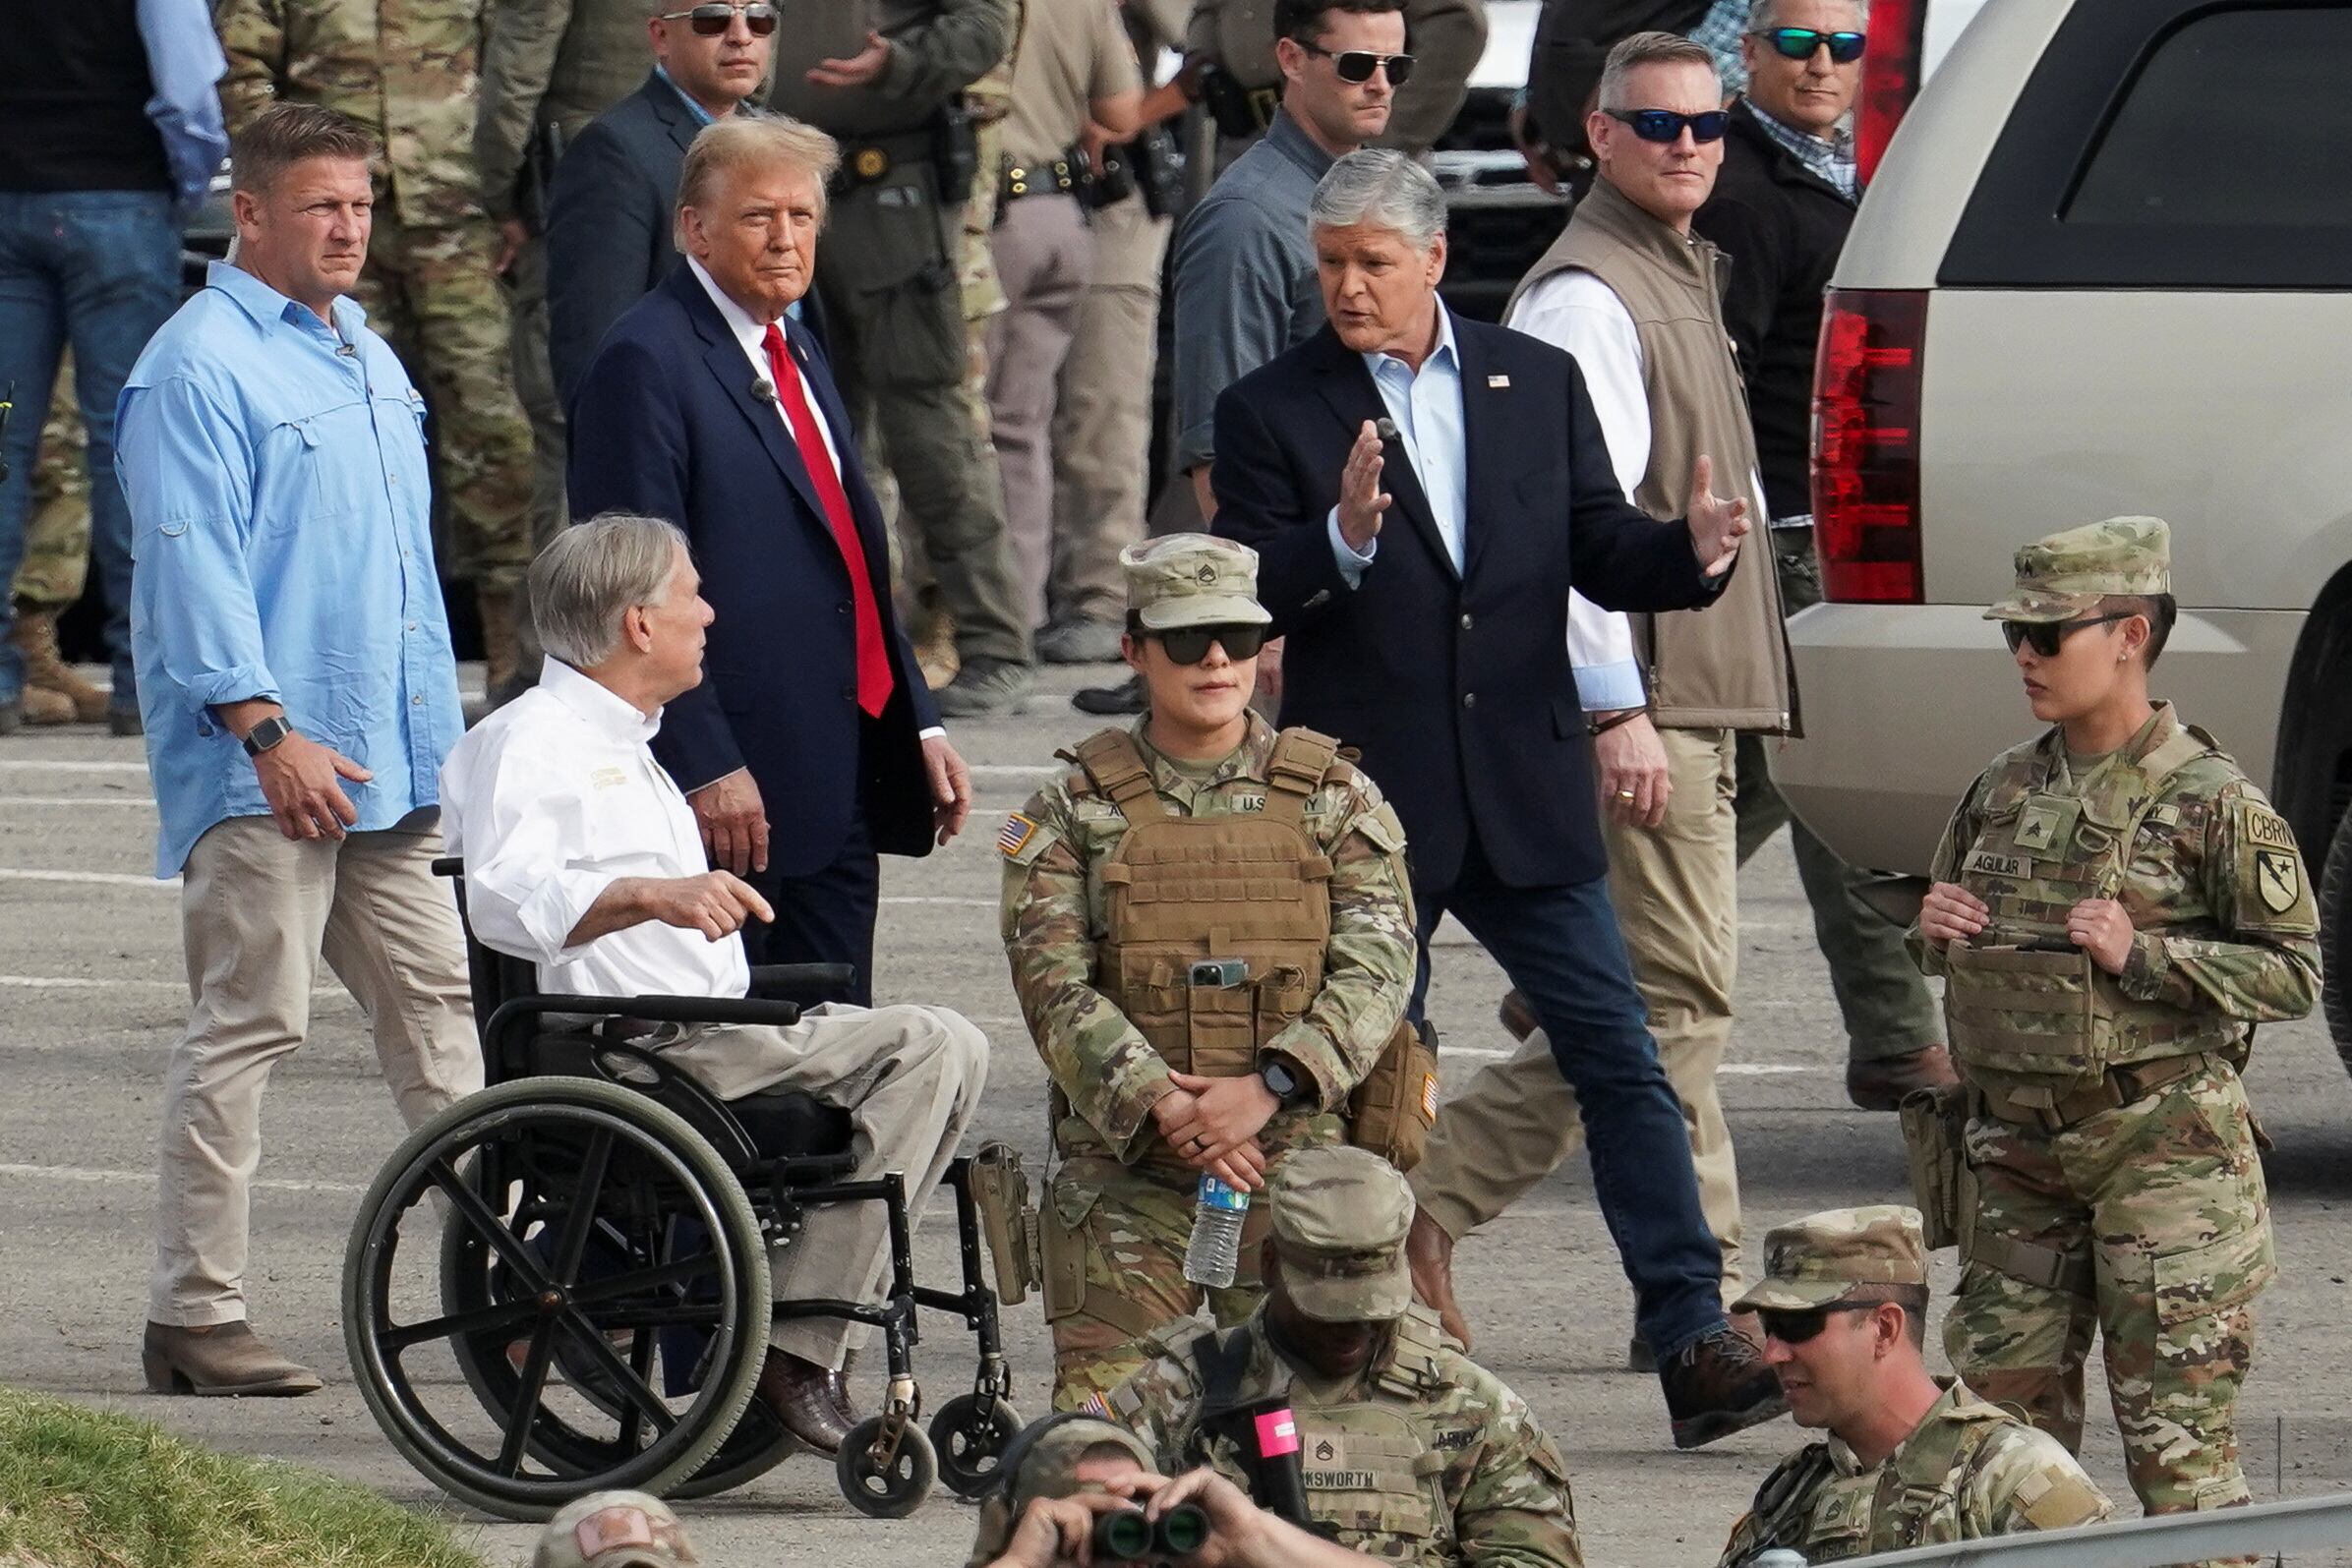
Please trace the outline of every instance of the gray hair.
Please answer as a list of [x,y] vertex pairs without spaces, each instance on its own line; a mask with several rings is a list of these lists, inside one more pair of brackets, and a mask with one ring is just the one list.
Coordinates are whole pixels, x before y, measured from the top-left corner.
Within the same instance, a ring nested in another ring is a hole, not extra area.
[[1346,227],[1359,224],[1394,230],[1416,250],[1428,251],[1446,226],[1444,196],[1433,176],[1409,155],[1393,149],[1366,147],[1338,158],[1320,180],[1311,199],[1310,221],[1314,227]]
[[[1790,0],[1754,0],[1745,29],[1751,32],[1763,32],[1782,26],[1781,11]],[[1849,6],[1855,12],[1858,22],[1866,26],[1868,13],[1867,0],[1836,0],[1841,4]]]
[[1721,72],[1713,54],[1703,45],[1678,34],[1655,30],[1636,33],[1616,44],[1608,54],[1598,89],[1596,105],[1601,111],[1633,109],[1650,106],[1631,103],[1627,97],[1627,80],[1635,70],[1645,66],[1693,64],[1705,67],[1718,86],[1718,100],[1721,96]]
[[746,167],[779,162],[806,173],[816,185],[818,217],[821,222],[829,208],[829,182],[840,166],[840,145],[829,134],[787,115],[755,111],[745,106],[698,131],[681,162],[674,214],[675,243],[680,252],[686,251],[683,228],[675,215],[688,207],[700,208],[717,196],[721,177]]
[[534,625],[545,652],[577,668],[593,668],[614,656],[620,644],[620,617],[629,609],[664,604],[679,551],[688,548],[684,532],[663,518],[610,511],[559,533],[532,561],[527,579]]

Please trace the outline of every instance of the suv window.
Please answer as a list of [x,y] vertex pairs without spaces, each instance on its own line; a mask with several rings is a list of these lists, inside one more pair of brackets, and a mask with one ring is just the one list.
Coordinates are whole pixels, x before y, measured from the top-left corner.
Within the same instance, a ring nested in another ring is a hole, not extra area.
[[2343,90],[2340,64],[2352,54],[2352,0],[2309,4],[2178,0],[2076,0],[2021,92],[1969,200],[1938,276],[1942,286],[2280,290],[2352,288],[2352,103]]

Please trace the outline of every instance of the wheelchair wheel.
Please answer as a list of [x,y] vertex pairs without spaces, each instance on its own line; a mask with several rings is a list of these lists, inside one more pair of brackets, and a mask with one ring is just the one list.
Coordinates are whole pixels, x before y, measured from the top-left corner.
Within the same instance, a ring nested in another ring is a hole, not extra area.
[[692,1476],[673,1485],[666,1495],[675,1500],[692,1500],[728,1492],[767,1473],[796,1453],[806,1451],[757,1400],[749,1405],[722,1447]]
[[896,1451],[885,1458],[876,1453],[887,1420],[876,1415],[853,1426],[836,1455],[837,1481],[846,1499],[860,1512],[876,1518],[904,1518],[914,1512],[928,1494],[938,1475],[937,1457],[926,1434],[911,1422],[902,1429]]
[[996,1480],[998,1460],[1025,1423],[1012,1405],[999,1397],[969,1393],[946,1402],[930,1422],[928,1431],[943,1481],[956,1496],[969,1500],[980,1496]]
[[[472,1095],[414,1132],[390,1158],[363,1200],[347,1250],[342,1296],[346,1342],[361,1394],[388,1438],[420,1471],[459,1499],[510,1519],[542,1520],[578,1495],[615,1486],[660,1493],[697,1473],[725,1444],[751,1397],[765,1355],[770,1280],[762,1230],[734,1172],[702,1136],[676,1115],[627,1087],[581,1077],[530,1077]],[[699,1389],[666,1396],[655,1370],[657,1334],[676,1325],[702,1328],[716,1347]],[[680,1215],[700,1223],[693,1247],[673,1246]]]

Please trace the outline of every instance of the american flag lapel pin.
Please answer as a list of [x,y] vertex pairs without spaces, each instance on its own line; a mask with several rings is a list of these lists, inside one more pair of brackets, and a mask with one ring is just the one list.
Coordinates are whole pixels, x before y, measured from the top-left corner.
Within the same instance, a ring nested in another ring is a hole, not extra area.
[[1491,389],[1505,389],[1509,387],[1510,381],[1507,375],[1499,374],[1494,374],[1487,377],[1487,386]]

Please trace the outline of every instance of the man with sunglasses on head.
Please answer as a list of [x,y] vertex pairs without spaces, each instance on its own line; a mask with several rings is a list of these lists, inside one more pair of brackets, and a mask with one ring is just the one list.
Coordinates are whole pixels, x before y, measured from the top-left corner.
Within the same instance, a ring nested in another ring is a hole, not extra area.
[[1968,791],[1938,846],[1914,934],[1923,966],[1945,978],[1945,1022],[1964,1088],[1946,1090],[1934,1117],[1905,1112],[1920,1187],[1965,1195],[1951,1205],[1965,1268],[1944,1340],[1955,1368],[1974,1387],[2076,1449],[2085,1422],[2085,1365],[2096,1331],[2132,1486],[2150,1515],[2246,1503],[2233,1410],[2254,1354],[2254,1301],[2276,1273],[2258,1130],[2240,1078],[2258,1023],[2305,1016],[2320,990],[2319,920],[2293,833],[2230,756],[2149,693],[2149,673],[2174,624],[2167,525],[2151,517],[2118,517],[2052,535],[2017,552],[2015,592],[1985,612],[2002,624],[2029,707],[2049,729],[1999,757]]
[[1921,1214],[1908,1207],[1874,1206],[1821,1212],[1772,1230],[1766,1238],[1764,1278],[1740,1303],[1761,1316],[1766,1358],[1780,1376],[1796,1424],[1828,1433],[1775,1468],[1729,1538],[1720,1568],[1740,1568],[1768,1549],[1793,1549],[1813,1565],[1916,1546],[2093,1524],[2109,1517],[2109,1503],[2060,1443],[1950,1378],[1931,1376],[1922,1357],[1929,1286]]
[[[1404,1016],[1417,952],[1401,827],[1394,811],[1326,734],[1271,727],[1248,706],[1268,612],[1257,600],[1257,552],[1205,535],[1173,535],[1122,552],[1129,597],[1124,655],[1148,693],[1147,714],[1131,728],[1106,728],[1062,754],[1075,768],[1009,817],[997,842],[1004,861],[1002,931],[1018,999],[1052,1080],[1049,1117],[1057,1164],[1044,1204],[1045,1312],[1055,1345],[1057,1408],[1111,1389],[1144,1363],[1134,1340],[1201,1308],[1205,1291],[1184,1277],[1183,1260],[1204,1175],[1252,1193],[1287,1150],[1350,1139],[1408,1163],[1435,1109],[1435,1074]],[[1258,1301],[1262,1204],[1255,1206],[1235,1284],[1205,1294],[1220,1323],[1238,1323]]]
[[767,71],[778,13],[774,0],[637,0],[653,66],[636,91],[581,129],[558,166],[549,200],[547,250],[551,364],[560,401],[568,408],[606,331],[679,264],[674,230],[675,198],[685,153],[700,129],[732,115],[758,90]]
[[[1631,617],[1572,595],[1566,632],[1583,726],[1592,733],[1612,900],[1664,1071],[1680,1105],[1701,1206],[1719,1250],[1724,1302],[1740,1294],[1740,1228],[1735,1157],[1714,1078],[1731,1039],[1737,946],[1735,736],[1792,732],[1795,700],[1777,584],[1770,570],[1735,572],[1703,613],[1680,610]],[[1690,229],[1720,163],[1727,121],[1715,63],[1701,44],[1652,31],[1613,48],[1587,128],[1600,176],[1558,240],[1521,282],[1505,316],[1508,326],[1569,352],[1580,370],[1618,494],[1655,518],[1676,515],[1689,493],[1694,462],[1711,460],[1711,481],[1759,520],[1763,514],[1751,426],[1720,305],[1724,258]],[[1416,1184],[1424,1204],[1418,1258],[1424,1286],[1448,1308],[1450,1242],[1501,1212],[1571,1153],[1582,1138],[1576,1092],[1555,1069],[1556,1043],[1536,1028],[1513,1057],[1485,1071],[1449,1109]],[[1629,1363],[1643,1368],[1660,1360],[1640,1327]]]

